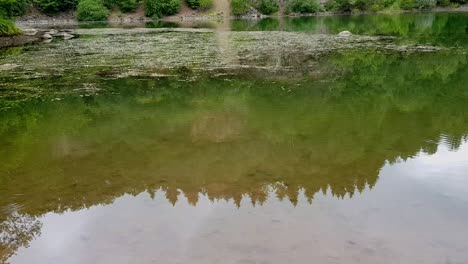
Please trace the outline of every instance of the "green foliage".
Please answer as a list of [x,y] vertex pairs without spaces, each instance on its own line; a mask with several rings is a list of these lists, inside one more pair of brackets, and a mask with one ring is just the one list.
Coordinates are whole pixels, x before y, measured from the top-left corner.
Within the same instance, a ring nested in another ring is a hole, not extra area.
[[445,7],[450,5],[450,0],[437,0],[437,5]]
[[102,21],[106,20],[109,14],[109,11],[103,4],[100,0],[81,0],[78,6],[77,10],[77,14],[78,20],[83,21]]
[[0,0],[0,16],[7,17],[19,16],[24,14],[27,7],[27,0]]
[[137,0],[103,0],[103,4],[106,8],[111,9],[115,7],[116,6],[118,6],[121,11],[124,12],[130,12],[135,11],[135,10],[137,6]]
[[179,11],[181,3],[180,0],[145,0],[145,12],[146,16],[153,17],[159,17],[165,15],[173,15],[175,14]]
[[194,9],[195,9],[199,8],[200,4],[200,1],[198,0],[186,0],[187,5],[191,8]]
[[4,19],[0,17],[0,36],[11,36],[20,34],[20,32],[18,28],[14,25],[14,23],[8,20]]
[[43,12],[47,14],[52,14],[64,11],[72,10],[76,8],[78,0],[32,0],[35,5]]
[[318,1],[316,0],[291,0],[289,3],[289,7],[293,12],[300,13],[313,13],[318,12],[320,7]]
[[416,6],[417,8],[422,9],[430,9],[436,6],[437,0],[415,0]]
[[350,12],[353,7],[350,0],[334,0],[332,1],[333,3],[331,11],[346,12]]
[[119,0],[117,3],[117,4],[119,8],[122,12],[132,12],[136,10],[137,4],[137,0]]
[[213,0],[186,0],[186,2],[189,7],[193,9],[207,9],[211,8],[213,4]]
[[279,8],[279,6],[277,0],[261,0],[258,10],[263,14],[268,15],[278,12]]
[[200,0],[200,9],[208,9],[212,7],[213,5],[213,0]]
[[412,9],[416,7],[416,3],[415,0],[399,0],[399,4],[400,8],[407,10],[408,10]]
[[250,7],[248,0],[231,0],[231,5],[232,13],[235,15],[243,15],[247,13],[249,11]]

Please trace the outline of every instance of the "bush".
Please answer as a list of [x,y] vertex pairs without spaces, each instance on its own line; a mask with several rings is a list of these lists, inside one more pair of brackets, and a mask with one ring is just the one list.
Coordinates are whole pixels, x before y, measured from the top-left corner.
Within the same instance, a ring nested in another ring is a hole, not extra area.
[[11,36],[20,34],[20,32],[18,28],[14,25],[14,23],[8,20],[1,18],[0,19],[0,36]]
[[186,0],[187,5],[191,8],[194,9],[207,9],[213,6],[213,0]]
[[23,15],[25,13],[27,6],[27,0],[0,0],[0,17],[10,17]]
[[200,9],[208,9],[212,7],[213,5],[213,0],[200,0]]
[[108,14],[109,16],[109,11],[100,0],[81,0],[78,6],[77,11],[77,16],[78,20],[83,21],[102,21],[107,20]]
[[200,1],[198,0],[186,0],[187,5],[191,8],[194,9],[195,9],[199,8],[200,4]]
[[72,10],[76,8],[78,0],[32,0],[35,5],[43,12],[47,14],[52,14],[64,11]]
[[319,4],[317,0],[291,0],[290,3],[290,8],[293,12],[300,13],[314,13],[318,11],[319,11]]
[[400,5],[399,3],[400,8],[407,10],[409,10],[415,8],[416,6],[415,0],[400,0]]
[[279,6],[277,0],[261,0],[258,10],[263,14],[268,15],[278,12],[279,8]]
[[422,9],[430,9],[436,6],[437,0],[416,0],[415,3],[417,8]]
[[110,10],[111,9],[112,9],[116,6],[118,6],[121,11],[124,12],[131,12],[136,10],[137,4],[137,0],[103,0],[103,5]]
[[137,5],[137,1],[135,0],[119,0],[117,3],[117,4],[119,8],[122,12],[132,12],[136,10]]
[[179,11],[180,7],[180,0],[146,0],[145,3],[145,12],[146,16],[153,17],[159,17],[163,15],[173,15],[177,13]]
[[450,1],[448,0],[438,0],[437,2],[437,6],[438,5],[445,7],[450,5]]
[[350,0],[335,0],[334,3],[334,11],[346,12],[350,12],[352,9],[353,8],[351,3]]
[[250,7],[248,0],[231,0],[231,5],[232,13],[235,15],[243,15],[247,13],[249,11]]

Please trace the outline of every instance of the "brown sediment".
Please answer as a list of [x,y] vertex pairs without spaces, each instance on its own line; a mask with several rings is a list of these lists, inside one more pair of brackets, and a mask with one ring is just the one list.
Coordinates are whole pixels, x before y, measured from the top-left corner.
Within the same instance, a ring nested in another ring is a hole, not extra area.
[[30,43],[37,42],[40,40],[40,37],[36,36],[31,36],[21,35],[17,35],[19,36],[4,37],[0,37],[0,48],[10,47],[15,46],[19,46]]

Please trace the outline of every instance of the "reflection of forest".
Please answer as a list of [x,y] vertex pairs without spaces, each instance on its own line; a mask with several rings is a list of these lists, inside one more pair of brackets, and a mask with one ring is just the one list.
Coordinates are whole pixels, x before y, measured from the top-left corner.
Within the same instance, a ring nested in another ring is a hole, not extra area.
[[329,189],[335,195],[341,197],[375,184],[381,167],[385,162],[410,157],[422,150],[434,154],[441,135],[455,150],[468,130],[466,56],[445,58],[443,67],[437,67],[442,54],[414,55],[408,59],[392,56],[352,53],[331,58],[329,64],[341,75],[334,83],[307,82],[295,83],[238,80],[205,79],[189,83],[170,79],[136,80],[109,80],[101,84],[109,91],[117,92],[121,95],[90,98],[71,97],[64,101],[30,103],[4,110],[1,123],[0,208],[19,203],[21,213],[39,215],[46,212],[80,208],[108,202],[125,193],[137,194],[144,191],[165,190],[170,201],[176,203],[178,190],[182,191],[191,203],[196,204],[200,192],[212,198],[233,199],[238,205],[244,194],[250,196],[254,202],[263,202],[267,195],[267,187],[274,187],[279,197],[287,197],[294,203],[301,187],[310,200],[317,191]]
[[2,102],[3,107],[0,118],[0,217],[0,256],[7,257],[19,247],[27,244],[41,229],[36,217],[48,212],[62,212],[110,202],[126,193],[135,195],[148,190],[151,194],[160,189],[164,191],[168,200],[175,205],[179,193],[183,192],[190,203],[195,205],[201,193],[212,199],[232,199],[238,206],[243,197],[249,196],[253,203],[263,203],[272,189],[279,198],[287,198],[295,205],[300,189],[311,202],[315,192],[329,190],[337,197],[354,194],[376,184],[380,170],[385,163],[408,158],[422,151],[434,154],[441,138],[454,150],[468,133],[468,92],[465,85],[468,81],[466,56],[446,56],[440,53],[406,57],[357,52],[330,57],[326,64],[334,82],[301,81],[292,82],[248,80],[235,78],[190,81],[173,79],[126,79],[97,81],[96,86],[114,95],[90,97],[71,96],[59,101]]
[[467,47],[468,42],[466,40],[468,26],[467,13],[412,13],[410,14],[391,14],[340,16],[324,16],[310,17],[288,18],[267,18],[259,20],[234,20],[232,24],[232,29],[239,31],[299,31],[317,33],[337,33],[344,30],[348,30],[355,34],[366,35],[386,35],[402,37],[404,39],[411,39],[421,43],[428,43],[445,46],[458,46]]

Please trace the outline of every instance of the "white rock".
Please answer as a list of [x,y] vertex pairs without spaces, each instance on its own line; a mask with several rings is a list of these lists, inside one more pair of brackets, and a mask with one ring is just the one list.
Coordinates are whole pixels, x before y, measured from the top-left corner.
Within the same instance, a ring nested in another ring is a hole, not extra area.
[[349,31],[343,31],[339,33],[338,36],[343,37],[348,37],[352,35],[353,34]]
[[42,38],[45,39],[52,39],[53,37],[49,34],[47,33],[43,35]]
[[69,34],[65,32],[64,31],[63,36],[64,40],[66,40],[74,38],[74,35]]
[[39,32],[35,29],[25,29],[21,30],[23,34],[29,36],[33,36],[37,34]]
[[53,35],[51,36],[58,34],[58,31],[54,29],[52,29],[50,30],[45,34]]

